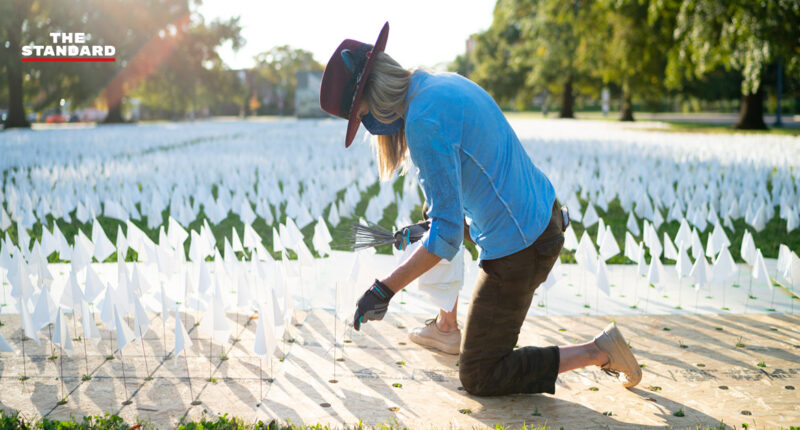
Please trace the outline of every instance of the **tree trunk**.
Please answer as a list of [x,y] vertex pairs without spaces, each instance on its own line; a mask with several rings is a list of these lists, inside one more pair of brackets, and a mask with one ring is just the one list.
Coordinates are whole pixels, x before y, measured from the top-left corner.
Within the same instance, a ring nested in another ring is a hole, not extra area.
[[733,128],[737,129],[754,130],[763,130],[768,129],[763,118],[763,92],[760,86],[756,92],[742,95],[739,119]]
[[568,76],[564,84],[564,89],[562,94],[562,98],[561,109],[559,116],[561,118],[574,118],[573,103],[572,78],[571,76]]
[[634,121],[633,112],[632,99],[632,95],[629,84],[625,81],[622,86],[620,116],[619,121]]
[[121,83],[114,79],[113,78],[105,90],[105,98],[108,109],[108,113],[103,123],[120,123],[124,122],[122,115],[122,92]]
[[[22,18],[20,15],[18,22],[14,22],[9,25],[8,38],[8,56],[9,60],[6,66],[7,74],[9,98],[9,111],[4,126],[6,129],[11,128],[29,128],[31,125],[26,116],[24,104],[23,81],[23,74],[21,56],[22,24]],[[18,11],[21,13],[28,13],[25,11]]]

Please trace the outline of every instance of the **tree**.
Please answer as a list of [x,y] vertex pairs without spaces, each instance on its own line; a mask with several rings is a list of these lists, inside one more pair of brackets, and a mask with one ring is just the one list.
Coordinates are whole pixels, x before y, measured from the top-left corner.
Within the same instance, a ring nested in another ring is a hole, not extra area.
[[500,105],[516,104],[518,107],[527,108],[532,94],[531,89],[526,87],[526,78],[530,71],[530,66],[528,62],[523,61],[520,55],[522,41],[520,31],[523,21],[534,15],[534,11],[527,8],[535,6],[535,2],[515,0],[498,0],[493,13],[493,21],[489,29],[484,32],[474,35],[475,44],[474,52],[469,60],[474,61],[473,70],[468,76],[474,81],[489,92]]
[[81,78],[95,83],[108,108],[108,113],[105,122],[110,123],[122,122],[122,99],[156,70],[161,64],[169,59],[177,43],[190,27],[189,0],[86,0],[89,7],[82,10],[94,44],[116,46],[116,63],[91,63],[80,69],[84,72]]
[[37,34],[35,22],[37,17],[45,5],[41,1],[21,0],[6,0],[0,3],[0,41],[5,41],[4,45],[0,45],[0,61],[6,73],[6,82],[8,86],[8,115],[4,124],[4,129],[18,127],[26,128],[31,126],[25,114],[24,94],[23,89],[24,65],[22,61],[21,49],[27,42],[31,34]]
[[173,46],[172,52],[134,93],[143,100],[143,107],[166,114],[175,119],[184,118],[188,113],[191,118],[202,107],[207,107],[226,98],[242,98],[244,94],[237,94],[237,85],[238,78],[226,67],[217,50],[220,45],[229,41],[234,49],[239,49],[244,43],[238,18],[233,18],[227,21],[216,20],[207,25],[202,18],[196,15],[195,20],[184,33],[164,36],[177,39],[169,43]]
[[742,74],[740,116],[734,127],[740,129],[764,129],[762,76],[766,66],[778,60],[783,62],[787,75],[800,72],[800,9],[800,2],[784,0],[679,0],[663,1],[661,8],[677,7],[678,12],[674,34],[676,43],[669,53],[667,71],[668,83],[673,87],[680,87],[682,81],[688,77],[700,77],[720,66],[737,70]]
[[633,121],[633,99],[634,93],[651,100],[665,96],[666,89],[664,85],[664,69],[666,65],[666,55],[672,44],[672,31],[674,27],[675,13],[668,9],[657,10],[652,0],[600,0],[589,6],[587,20],[593,23],[594,30],[593,37],[586,38],[587,50],[603,53],[595,57],[596,61],[590,69],[606,83],[616,83],[621,88],[620,121]]
[[485,88],[500,102],[515,101],[518,107],[528,108],[534,94],[541,93],[560,95],[561,105],[559,116],[563,118],[574,118],[574,99],[577,91],[597,85],[589,67],[596,52],[586,49],[586,39],[593,37],[594,30],[589,20],[592,2],[588,0],[575,0],[568,2],[560,0],[498,0],[494,12],[493,23],[486,32],[476,35],[475,70],[470,77]]
[[[265,104],[261,103],[260,110],[264,113],[285,115],[294,107],[294,97],[297,84],[296,75],[297,71],[312,70],[323,70],[323,66],[315,60],[311,52],[285,45],[273,48],[256,56],[256,65],[254,73],[249,80],[251,84],[250,97],[265,98],[271,103]],[[267,94],[260,94],[258,90],[267,91]]]
[[561,94],[560,118],[574,118],[574,89],[576,81],[586,76],[580,69],[581,62],[577,55],[577,49],[583,36],[580,31],[579,17],[586,14],[585,1],[539,0],[532,19],[523,21],[522,36],[525,42],[523,46],[531,65],[531,71],[527,78],[527,84],[536,88],[542,88],[553,94]]

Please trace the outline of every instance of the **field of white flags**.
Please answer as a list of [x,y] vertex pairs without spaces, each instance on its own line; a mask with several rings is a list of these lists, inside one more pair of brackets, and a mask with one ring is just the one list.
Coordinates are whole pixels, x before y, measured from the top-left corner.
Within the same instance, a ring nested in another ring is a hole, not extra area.
[[[293,310],[333,309],[342,322],[348,321],[358,297],[374,278],[388,274],[394,260],[388,247],[375,252],[348,253],[351,222],[360,220],[391,228],[419,221],[422,196],[413,173],[382,184],[366,137],[345,151],[343,121],[288,121],[121,125],[69,130],[11,131],[0,133],[0,277],[2,284],[0,315],[19,315],[13,338],[0,337],[0,352],[24,352],[25,342],[55,345],[69,355],[81,345],[71,339],[100,341],[100,326],[110,333],[108,354],[119,352],[152,329],[172,333],[162,352],[176,356],[191,345],[189,313],[200,331],[221,345],[236,335],[228,315],[259,315],[255,339],[247,347],[259,356],[271,356],[292,325]],[[699,310],[698,299],[724,301],[704,308],[707,312],[794,312],[794,296],[800,283],[800,143],[797,138],[764,135],[684,134],[626,130],[612,123],[516,120],[511,122],[535,164],[547,174],[572,218],[561,260],[537,297],[538,307],[563,315],[585,312],[615,314],[627,312],[672,313],[677,309]],[[475,275],[474,249],[464,253],[468,281]],[[745,302],[755,299],[755,287],[766,304],[749,308]],[[614,295],[610,289],[623,287],[626,292]],[[654,300],[643,310],[643,297]]]

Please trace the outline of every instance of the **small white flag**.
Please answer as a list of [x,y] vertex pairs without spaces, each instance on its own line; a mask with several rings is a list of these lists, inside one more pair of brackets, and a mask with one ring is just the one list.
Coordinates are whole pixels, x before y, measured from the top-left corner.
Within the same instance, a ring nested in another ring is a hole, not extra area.
[[607,275],[607,270],[605,261],[601,258],[598,262],[596,277],[596,285],[598,289],[599,289],[608,296],[610,296],[610,290],[609,283]]
[[711,281],[711,275],[705,256],[701,253],[696,260],[692,269],[690,273],[694,285],[697,290],[702,286],[708,285]]
[[181,319],[178,313],[178,309],[175,312],[175,341],[173,353],[173,357],[177,357],[179,353],[187,349],[192,347],[192,341],[190,337],[186,331],[181,321]]
[[6,340],[0,332],[0,353],[6,352],[10,352],[11,353],[15,352],[14,350],[11,346]]
[[124,319],[115,305],[113,305],[114,323],[116,339],[117,339],[117,347],[120,351],[129,343],[135,338],[128,325],[124,321]]
[[765,282],[769,285],[771,290],[773,288],[772,283],[769,276],[763,256],[759,248],[756,252],[756,260],[752,270],[752,274],[753,278],[760,281]]
[[51,340],[54,344],[58,344],[64,353],[71,357],[73,350],[73,346],[63,314],[63,309],[59,308],[57,311],[57,315]]

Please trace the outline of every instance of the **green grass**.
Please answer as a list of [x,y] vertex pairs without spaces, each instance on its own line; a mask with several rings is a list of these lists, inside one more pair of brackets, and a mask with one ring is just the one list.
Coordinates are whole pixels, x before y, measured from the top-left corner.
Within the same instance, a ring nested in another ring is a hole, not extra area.
[[[333,427],[321,424],[301,425],[294,424],[289,421],[273,420],[268,422],[260,421],[252,422],[225,414],[213,416],[204,409],[201,419],[194,422],[182,418],[175,429],[179,430],[313,430],[344,429],[363,430],[367,429],[388,430],[408,429],[395,418],[392,418],[385,422],[373,425],[365,425],[360,419],[357,424],[341,427]],[[107,413],[102,416],[89,416],[80,418],[72,417],[66,420],[57,420],[45,418],[30,420],[20,416],[18,412],[12,412],[0,410],[0,429],[19,430],[27,429],[56,430],[127,430],[133,428],[144,430],[157,429],[155,425],[146,420],[137,418],[134,423],[128,423],[121,417]],[[544,424],[526,424],[511,426],[500,424],[494,425],[483,423],[497,430],[552,430],[557,428]],[[697,430],[716,430],[728,428],[722,422],[713,427],[707,426],[699,426],[691,427]],[[471,409],[464,408],[457,411],[467,415],[474,413]],[[537,406],[531,416],[542,417],[541,413]],[[673,415],[683,416],[682,408]],[[389,407],[389,411],[396,412],[399,407]],[[604,416],[612,417],[612,412],[603,412]],[[566,430],[566,427],[558,427],[559,430]]]
[[[659,123],[668,125],[668,127],[643,128],[640,130],[662,132],[703,133],[734,134],[742,133],[753,134],[762,134],[800,136],[800,127],[774,127],[768,122],[768,130],[737,130],[732,128],[732,123],[701,122],[693,121],[683,121],[679,119],[654,119],[651,112],[634,111],[634,117],[637,121],[625,123],[619,121],[619,112],[610,112],[605,118],[600,111],[575,111],[575,120],[613,122],[624,124],[634,124],[638,122]],[[510,119],[558,119],[558,112],[551,111],[547,117],[536,111],[525,111],[523,112],[505,112],[506,117]]]
[[[765,258],[777,258],[779,245],[784,244],[791,249],[800,249],[800,234],[786,235],[786,221],[781,219],[776,216],[768,222],[762,232],[755,232],[745,223],[744,219],[731,220],[735,228],[735,234],[725,227],[725,232],[731,243],[729,250],[736,262],[743,262],[740,253],[744,230],[749,229],[753,236],[755,246],[760,249]],[[623,249],[628,215],[621,206],[618,197],[610,202],[606,211],[596,206],[597,213],[611,229],[621,249]],[[679,221],[663,222],[663,224],[656,230],[661,239],[665,231],[673,241],[680,227]],[[584,230],[588,230],[590,236],[596,240],[599,225],[595,224],[587,229],[579,223],[573,223],[573,228],[578,239],[582,236]],[[634,264],[621,253],[608,261],[613,264]],[[561,259],[565,263],[575,263],[574,252],[564,250]],[[701,240],[705,244],[713,231],[713,227],[709,226],[705,232],[698,232]],[[587,204],[586,200],[579,199],[581,207],[585,210]],[[662,262],[669,264],[675,262],[662,257]],[[641,235],[635,238],[641,242]],[[661,213],[666,219],[666,212]],[[641,234],[641,220],[639,219]]]
[[660,128],[652,130],[658,131],[679,132],[706,133],[729,134],[738,134],[775,135],[800,136],[800,127],[771,127],[767,130],[741,130],[733,129],[731,125],[727,124],[708,123],[698,122],[670,121],[658,121],[668,124],[669,128],[664,129]]

